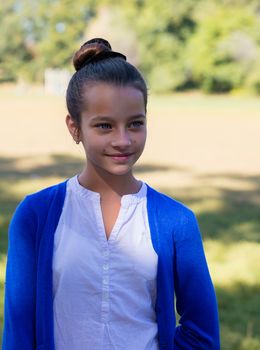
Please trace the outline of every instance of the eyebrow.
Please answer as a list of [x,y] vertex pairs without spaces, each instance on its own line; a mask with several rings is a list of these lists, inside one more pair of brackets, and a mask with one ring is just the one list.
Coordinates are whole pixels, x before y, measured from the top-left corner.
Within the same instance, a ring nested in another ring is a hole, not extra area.
[[[111,116],[102,116],[98,115],[92,118],[91,119],[92,122],[103,120],[101,121],[109,121],[113,120],[113,117]],[[138,114],[136,115],[130,116],[126,119],[129,120],[131,120],[141,118],[146,118],[146,116],[142,114]]]

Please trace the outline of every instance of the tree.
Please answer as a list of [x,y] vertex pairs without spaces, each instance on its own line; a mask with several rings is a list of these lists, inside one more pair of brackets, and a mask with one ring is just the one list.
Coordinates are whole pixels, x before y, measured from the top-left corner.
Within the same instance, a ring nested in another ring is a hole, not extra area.
[[136,32],[132,26],[128,22],[125,14],[124,9],[118,6],[106,4],[101,4],[98,8],[95,16],[89,23],[85,31],[84,38],[85,41],[91,38],[96,37],[102,37],[106,39],[111,43],[112,49],[116,51],[121,52],[127,56],[128,61],[135,65],[139,65],[140,61],[137,50],[137,39]]
[[0,11],[0,26],[1,30],[0,53],[0,81],[9,81],[15,80],[25,61],[26,62],[30,62],[33,58],[33,56],[26,44],[25,35],[25,29],[23,25],[22,14],[21,8],[17,6],[17,2],[13,0],[6,0],[1,4]]
[[128,15],[129,21],[134,24],[137,32],[138,42],[138,49],[141,62],[140,67],[144,72],[153,91],[162,92],[177,89],[186,84],[187,77],[187,72],[183,63],[184,48],[189,37],[194,31],[196,27],[196,23],[193,17],[194,10],[200,1],[186,0],[181,1],[175,0],[167,0],[163,1],[157,0],[132,1],[126,8]]
[[44,33],[41,40],[37,45],[37,49],[40,57],[39,58],[43,67],[49,66],[54,68],[59,67],[59,68],[69,66],[72,54],[78,46],[81,41],[87,22],[93,16],[93,6],[90,1],[58,0],[51,3],[48,10],[48,15],[45,21]]
[[207,9],[203,6],[204,13],[198,15],[198,26],[196,31],[189,41],[186,52],[186,65],[190,69],[192,77],[203,90],[209,92],[226,92],[243,85],[247,75],[256,59],[257,45],[256,29],[257,25],[257,18],[250,7],[238,6],[224,4],[212,5]]
[[29,80],[38,80],[43,78],[43,72],[46,67],[57,67],[62,68],[70,65],[71,56],[80,43],[89,18],[94,15],[95,1],[91,0],[87,1],[83,0],[76,1],[70,0],[41,0],[37,1],[29,0],[6,0],[0,8],[0,17],[2,33],[6,33],[2,37],[0,44],[0,79],[5,80],[16,80],[20,77]]

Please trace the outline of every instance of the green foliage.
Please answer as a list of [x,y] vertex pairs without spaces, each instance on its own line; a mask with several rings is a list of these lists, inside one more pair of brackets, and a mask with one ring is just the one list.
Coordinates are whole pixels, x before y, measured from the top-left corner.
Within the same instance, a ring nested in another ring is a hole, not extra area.
[[42,79],[45,68],[71,68],[71,58],[74,51],[84,40],[97,35],[109,38],[113,47],[124,52],[132,63],[138,66],[144,74],[152,91],[163,92],[193,88],[200,88],[206,92],[224,92],[246,88],[255,93],[259,93],[259,78],[258,67],[260,40],[260,16],[258,0],[164,0],[123,0],[117,4],[111,0],[40,0],[36,1],[26,0],[5,0],[0,8],[0,29],[3,34],[0,41],[0,81],[22,79],[34,81]]
[[88,26],[85,31],[84,36],[86,40],[90,38],[97,37],[102,37],[106,39],[111,43],[112,49],[116,51],[121,52],[127,56],[128,61],[135,65],[139,65],[139,59],[137,49],[137,39],[135,30],[132,25],[127,20],[126,14],[124,10],[118,6],[113,4],[103,4],[97,8],[95,17],[89,22]]
[[49,7],[48,13],[52,14],[45,19],[44,28],[44,33],[37,47],[40,57],[41,64],[44,68],[49,66],[55,68],[66,67],[70,62],[73,53],[79,44],[85,28],[87,19],[91,14],[92,8],[85,2],[76,2],[73,0],[60,0],[51,3],[48,7]]
[[183,65],[182,58],[186,41],[194,30],[196,24],[193,18],[193,10],[200,1],[195,2],[191,0],[180,1],[172,0],[161,1],[157,0],[150,1],[146,0],[140,2],[136,2],[135,8],[128,9],[129,21],[134,22],[136,27],[138,40],[138,50],[141,58],[140,67],[146,76],[153,91],[162,92],[174,90],[183,85],[186,79],[186,72]]
[[256,35],[257,19],[250,8],[238,7],[223,5],[218,5],[209,8],[200,18],[198,27],[196,31],[189,41],[187,48],[187,64],[191,70],[193,78],[204,91],[209,92],[226,92],[242,86],[248,73],[256,58],[257,39]]
[[256,56],[256,58],[246,78],[246,80],[245,85],[248,90],[254,94],[259,95],[260,95],[260,49],[259,47]]
[[94,1],[90,0],[88,1],[58,0],[54,1],[48,0],[42,0],[35,2],[24,0],[17,1],[13,0],[7,0],[0,9],[0,13],[1,27],[5,33],[0,42],[0,79],[16,79],[20,77],[27,80],[35,80],[42,79],[45,67],[66,67],[70,62],[72,54],[78,46],[81,40],[87,22],[94,12]]
[[259,69],[255,71],[253,69],[252,74],[250,74],[247,80],[247,86],[248,90],[252,92],[253,94],[260,95],[260,74]]
[[29,62],[34,58],[24,38],[24,28],[22,19],[21,12],[17,6],[15,0],[6,0],[1,4],[0,11],[0,26],[1,30],[0,51],[0,81],[4,81],[15,80],[19,72],[22,68],[24,62]]

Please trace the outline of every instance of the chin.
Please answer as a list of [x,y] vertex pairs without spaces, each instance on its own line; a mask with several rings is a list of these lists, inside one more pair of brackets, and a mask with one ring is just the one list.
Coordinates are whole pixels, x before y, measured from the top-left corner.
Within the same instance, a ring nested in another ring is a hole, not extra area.
[[133,169],[129,169],[125,170],[120,170],[110,171],[108,172],[112,175],[119,176],[123,176],[129,174],[132,170]]
[[132,167],[128,167],[130,166],[126,167],[119,167],[111,169],[106,169],[107,172],[112,175],[121,176],[129,174],[131,171],[132,173]]

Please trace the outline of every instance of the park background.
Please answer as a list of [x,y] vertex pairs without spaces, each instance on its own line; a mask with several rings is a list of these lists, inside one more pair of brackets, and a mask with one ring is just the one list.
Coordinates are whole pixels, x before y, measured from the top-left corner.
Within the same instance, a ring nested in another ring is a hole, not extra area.
[[57,86],[51,91],[46,88],[46,71],[52,68],[53,72],[72,74],[71,58],[74,51],[85,41],[93,37],[100,36],[109,40],[114,50],[123,52],[131,63],[137,65],[146,78],[149,87],[148,118],[148,139],[145,152],[135,168],[136,175],[157,189],[183,202],[192,208],[198,217],[210,270],[218,296],[222,350],[260,350],[260,258],[260,156],[260,4],[258,0],[140,0],[115,2],[108,0],[5,0],[0,6],[0,173],[0,332],[3,326],[3,304],[8,225],[16,205],[26,194],[56,183],[79,172],[84,163],[84,153],[81,146],[75,145],[65,127],[66,110],[64,93],[67,86]]

